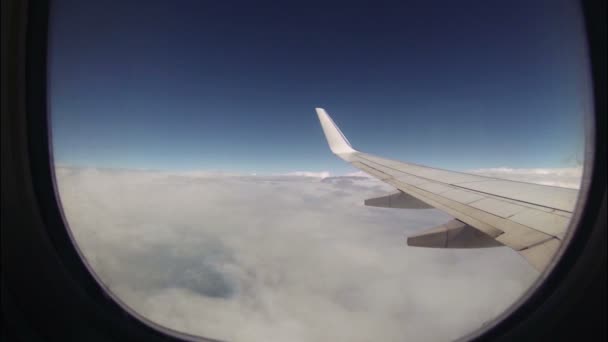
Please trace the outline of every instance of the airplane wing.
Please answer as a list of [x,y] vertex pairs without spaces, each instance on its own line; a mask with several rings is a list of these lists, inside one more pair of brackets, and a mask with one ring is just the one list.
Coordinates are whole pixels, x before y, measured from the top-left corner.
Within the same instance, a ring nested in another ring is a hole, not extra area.
[[397,192],[365,201],[370,206],[401,208],[435,208],[445,211],[456,219],[445,224],[409,237],[407,241],[410,246],[444,248],[479,248],[505,245],[515,250],[539,271],[543,270],[557,250],[566,232],[578,194],[578,190],[487,177],[445,170],[383,158],[355,150],[324,109],[315,108],[331,151],[337,156],[370,175],[395,187]]

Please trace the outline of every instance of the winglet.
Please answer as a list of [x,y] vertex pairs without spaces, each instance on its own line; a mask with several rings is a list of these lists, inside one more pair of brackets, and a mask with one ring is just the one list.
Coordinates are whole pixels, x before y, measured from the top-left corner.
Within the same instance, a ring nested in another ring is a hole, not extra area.
[[333,153],[344,159],[347,155],[358,151],[353,149],[347,138],[343,134],[331,118],[323,108],[315,108],[317,114],[326,138],[328,142],[330,148]]

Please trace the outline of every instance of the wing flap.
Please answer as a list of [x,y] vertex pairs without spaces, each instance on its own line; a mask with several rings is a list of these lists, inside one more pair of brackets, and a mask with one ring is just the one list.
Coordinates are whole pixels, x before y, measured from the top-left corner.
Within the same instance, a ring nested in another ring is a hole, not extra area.
[[528,208],[508,218],[513,221],[532,228],[543,231],[558,238],[562,239],[566,230],[567,226],[569,222],[569,218],[564,217],[551,212],[547,213],[547,212],[531,209]]
[[407,243],[411,246],[437,248],[480,248],[497,247],[502,245],[493,238],[474,228],[456,219],[439,226],[425,230],[416,234],[412,235],[407,238]]
[[507,218],[513,215],[526,209],[525,207],[500,200],[492,198],[486,198],[469,204],[473,207],[485,211],[503,218]]
[[545,268],[550,262],[557,251],[560,245],[560,240],[553,238],[542,243],[519,252],[530,264],[540,271],[544,270]]
[[463,184],[457,184],[462,187],[474,191],[486,193],[490,193],[496,196],[502,197],[537,205],[552,209],[556,209],[571,212],[576,202],[578,191],[572,189],[535,184],[506,180],[489,180]]
[[401,191],[399,191],[386,195],[378,197],[367,199],[363,202],[366,206],[370,206],[388,208],[417,209],[427,209],[432,207],[422,201],[412,196]]

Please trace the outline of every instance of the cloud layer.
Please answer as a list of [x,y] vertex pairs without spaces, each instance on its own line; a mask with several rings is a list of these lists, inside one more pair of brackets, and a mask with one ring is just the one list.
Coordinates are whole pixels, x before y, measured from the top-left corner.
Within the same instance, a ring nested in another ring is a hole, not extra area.
[[515,168],[501,167],[499,168],[484,168],[471,170],[467,172],[492,177],[508,179],[533,183],[579,189],[582,176],[582,167],[562,168]]
[[393,190],[381,182],[358,175],[331,177],[327,174],[301,174],[269,176],[244,176],[207,173],[172,174],[164,172],[58,168],[57,175],[60,194],[67,219],[79,246],[103,282],[129,306],[159,324],[196,335],[231,341],[434,341],[452,340],[474,330],[500,313],[518,298],[535,279],[536,273],[519,255],[507,248],[468,250],[445,250],[407,247],[404,237],[420,229],[445,223],[451,217],[437,210],[396,210],[362,206],[363,200]]

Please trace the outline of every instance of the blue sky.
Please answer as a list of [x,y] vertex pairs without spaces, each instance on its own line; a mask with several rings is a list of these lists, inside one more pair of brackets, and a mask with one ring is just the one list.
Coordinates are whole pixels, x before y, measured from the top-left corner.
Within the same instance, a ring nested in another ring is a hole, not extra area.
[[324,106],[356,149],[383,156],[433,166],[459,170],[488,167],[570,167],[583,155],[583,113],[588,109],[586,55],[576,6],[567,1],[527,2],[460,1],[456,2],[347,2],[328,5],[321,2],[264,2],[194,1],[99,2],[55,0],[52,11],[49,56],[50,108],[55,159],[58,164],[79,166],[272,173],[301,170],[343,173],[353,169],[330,153],[313,109]]

